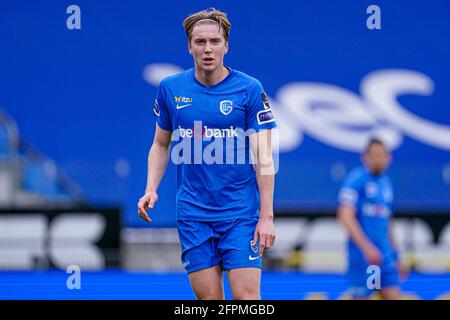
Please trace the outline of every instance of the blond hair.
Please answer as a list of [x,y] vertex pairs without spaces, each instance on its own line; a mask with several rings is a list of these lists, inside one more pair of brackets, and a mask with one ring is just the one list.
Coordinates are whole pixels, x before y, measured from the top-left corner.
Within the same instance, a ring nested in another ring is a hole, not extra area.
[[219,25],[219,29],[222,29],[225,41],[228,41],[230,31],[231,27],[231,24],[228,19],[226,13],[215,9],[216,8],[208,8],[208,9],[200,11],[191,15],[184,19],[183,25],[189,42],[191,40],[192,32],[194,27],[197,23],[204,24],[211,24],[216,23]]

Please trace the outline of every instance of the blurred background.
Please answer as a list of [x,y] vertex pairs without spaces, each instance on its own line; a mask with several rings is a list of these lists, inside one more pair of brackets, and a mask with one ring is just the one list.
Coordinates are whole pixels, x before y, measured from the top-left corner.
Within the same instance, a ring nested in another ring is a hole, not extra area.
[[[187,15],[211,6],[227,12],[232,25],[229,48],[224,64],[258,78],[267,92],[279,127],[275,197],[277,244],[264,255],[262,297],[269,299],[346,299],[346,234],[335,218],[336,196],[343,177],[360,162],[360,153],[369,136],[380,136],[387,142],[395,157],[389,171],[395,186],[395,236],[405,262],[412,268],[412,274],[401,286],[407,299],[438,299],[450,297],[450,4],[447,0],[417,1],[311,1],[140,1],[15,1],[3,0],[0,8],[0,299],[104,298],[119,299],[194,299],[180,261],[180,250],[175,222],[176,167],[170,164],[159,190],[159,201],[150,214],[154,223],[147,224],[137,216],[136,204],[145,189],[147,171],[147,153],[152,142],[155,124],[152,107],[159,81],[166,76],[193,67],[192,57],[188,53],[182,22]],[[68,265],[78,265],[82,273],[82,290],[69,290],[66,284]]]

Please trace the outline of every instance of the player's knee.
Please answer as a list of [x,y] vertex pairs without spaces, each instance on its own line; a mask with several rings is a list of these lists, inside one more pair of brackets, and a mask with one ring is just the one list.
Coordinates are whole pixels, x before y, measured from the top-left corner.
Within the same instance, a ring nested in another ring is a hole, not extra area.
[[239,288],[233,292],[233,299],[236,300],[259,300],[261,299],[259,291],[257,288],[248,288],[243,287]]
[[210,292],[197,293],[197,299],[200,300],[223,300],[224,298],[223,293],[221,292],[210,291]]
[[253,293],[239,293],[241,294],[237,294],[234,296],[233,297],[234,300],[260,300],[261,298],[259,294]]
[[402,298],[400,290],[396,289],[392,290],[385,290],[381,291],[381,295],[384,300],[401,300]]
[[215,285],[211,285],[204,286],[200,288],[198,287],[194,287],[194,291],[196,296],[198,300],[223,300],[224,298],[224,294],[223,289],[219,284]]

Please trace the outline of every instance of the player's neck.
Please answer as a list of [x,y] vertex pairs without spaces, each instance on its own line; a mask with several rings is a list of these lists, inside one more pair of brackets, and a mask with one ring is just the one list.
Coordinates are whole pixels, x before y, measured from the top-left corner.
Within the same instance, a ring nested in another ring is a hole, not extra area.
[[371,175],[375,177],[379,177],[383,175],[384,174],[384,170],[379,171],[381,170],[368,169],[367,167],[367,172]]
[[210,72],[204,71],[197,68],[195,70],[195,76],[197,80],[201,83],[206,86],[212,86],[220,82],[225,79],[228,75],[229,71],[226,67],[222,66]]

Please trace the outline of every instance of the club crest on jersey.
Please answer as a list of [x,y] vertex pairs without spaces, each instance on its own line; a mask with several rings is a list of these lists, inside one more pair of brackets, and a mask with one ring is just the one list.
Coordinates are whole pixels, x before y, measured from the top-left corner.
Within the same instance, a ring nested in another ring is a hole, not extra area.
[[233,109],[233,102],[230,100],[224,100],[220,102],[220,111],[225,115],[227,115],[231,113]]
[[253,252],[256,253],[258,252],[258,248],[257,243],[254,245],[253,246],[253,241],[254,240],[250,241],[250,245]]

